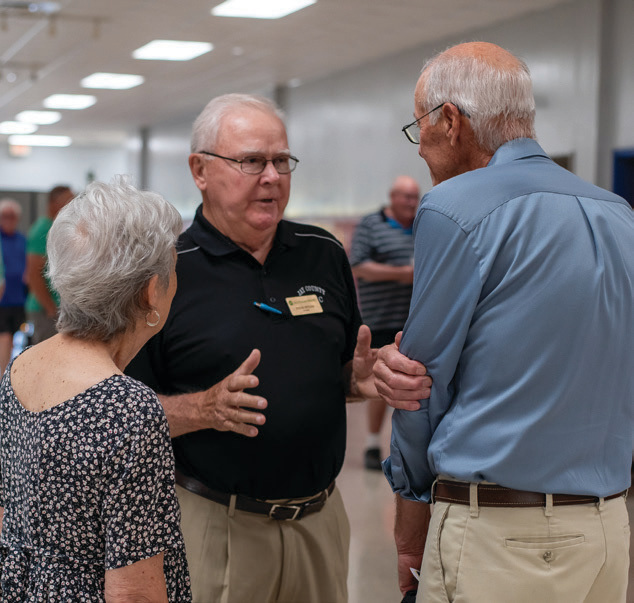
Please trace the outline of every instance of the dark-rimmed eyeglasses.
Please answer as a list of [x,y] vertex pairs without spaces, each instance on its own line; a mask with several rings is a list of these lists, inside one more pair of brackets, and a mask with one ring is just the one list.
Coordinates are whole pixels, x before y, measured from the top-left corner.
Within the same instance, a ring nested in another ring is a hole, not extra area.
[[278,173],[282,175],[292,172],[296,167],[299,161],[296,157],[289,155],[280,155],[270,159],[260,155],[251,155],[247,156],[242,159],[238,159],[222,156],[213,152],[203,151],[199,151],[199,153],[219,158],[239,164],[241,171],[247,174],[254,175],[260,174],[265,170],[267,163],[271,162]]
[[[409,141],[418,145],[420,141],[420,128],[418,124],[421,120],[442,107],[449,101],[445,101],[415,120],[410,124],[403,126],[402,130]],[[460,113],[470,119],[471,115],[454,103],[451,103],[457,108]]]

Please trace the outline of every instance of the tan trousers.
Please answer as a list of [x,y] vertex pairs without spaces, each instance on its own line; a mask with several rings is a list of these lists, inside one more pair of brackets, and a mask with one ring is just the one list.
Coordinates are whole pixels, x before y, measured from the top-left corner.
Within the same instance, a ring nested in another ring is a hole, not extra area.
[[547,508],[506,508],[477,507],[439,502],[434,505],[421,571],[421,581],[416,602],[424,603],[625,603],[628,578],[630,529],[624,497],[620,497],[600,504],[558,506]]
[[336,487],[322,510],[295,521],[281,521],[269,519],[265,516],[236,510],[231,515],[228,508],[191,493],[177,485],[176,489],[181,508],[182,526],[191,578],[193,603],[345,603],[347,599],[348,554],[350,538],[349,523],[339,491]]

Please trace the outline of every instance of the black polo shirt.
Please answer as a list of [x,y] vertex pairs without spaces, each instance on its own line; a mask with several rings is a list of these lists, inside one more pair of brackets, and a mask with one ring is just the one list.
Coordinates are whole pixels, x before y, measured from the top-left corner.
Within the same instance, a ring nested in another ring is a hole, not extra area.
[[[272,249],[263,265],[215,229],[203,216],[199,206],[192,226],[179,238],[177,267],[178,287],[166,325],[141,351],[126,372],[164,394],[199,391],[214,385],[236,369],[255,347],[263,356],[255,372],[261,384],[248,392],[267,398],[266,421],[255,438],[210,429],[186,434],[173,440],[177,468],[216,490],[261,498],[305,497],[327,487],[340,471],[345,452],[346,416],[342,366],[352,358],[360,319],[352,274],[343,247],[331,234],[317,227],[280,221]],[[292,316],[285,298],[316,294],[324,312],[299,316]],[[261,310],[253,304],[258,301],[283,311],[282,315]]]

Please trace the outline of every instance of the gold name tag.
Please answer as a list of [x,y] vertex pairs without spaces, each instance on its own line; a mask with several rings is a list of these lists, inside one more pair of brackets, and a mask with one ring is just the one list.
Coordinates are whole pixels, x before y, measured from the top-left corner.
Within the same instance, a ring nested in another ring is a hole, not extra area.
[[316,295],[315,294],[302,296],[292,297],[285,298],[290,311],[293,316],[298,316],[312,314],[323,313],[323,309]]

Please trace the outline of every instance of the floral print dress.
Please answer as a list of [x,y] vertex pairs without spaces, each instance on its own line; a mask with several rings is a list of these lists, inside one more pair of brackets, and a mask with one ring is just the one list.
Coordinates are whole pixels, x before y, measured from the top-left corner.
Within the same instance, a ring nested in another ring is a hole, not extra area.
[[191,602],[190,587],[180,523],[180,513],[174,489],[174,466],[168,426],[162,407],[153,391],[128,376],[114,375],[60,404],[40,412],[31,412],[23,407],[13,392],[10,380],[11,364],[0,381],[0,504],[5,508],[0,543],[0,601],[5,602],[103,602],[105,570],[122,567],[164,552],[164,571],[169,602]]

